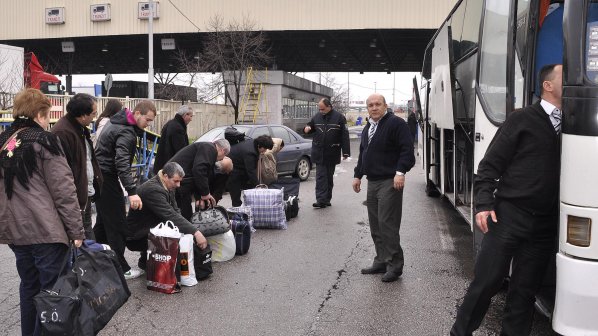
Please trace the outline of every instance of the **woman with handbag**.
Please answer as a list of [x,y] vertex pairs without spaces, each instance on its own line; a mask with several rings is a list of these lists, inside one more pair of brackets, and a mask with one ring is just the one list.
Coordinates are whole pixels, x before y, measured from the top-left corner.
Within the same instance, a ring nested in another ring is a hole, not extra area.
[[21,279],[20,288],[20,302],[22,335],[40,335],[40,326],[33,298],[42,289],[50,289],[58,277],[60,268],[68,250],[69,241],[73,241],[75,246],[79,247],[85,235],[72,174],[57,137],[46,130],[49,124],[50,100],[37,89],[27,89],[17,94],[14,101],[13,113],[14,121],[6,131],[0,134],[0,195],[0,244],[8,244],[15,255],[17,270]]

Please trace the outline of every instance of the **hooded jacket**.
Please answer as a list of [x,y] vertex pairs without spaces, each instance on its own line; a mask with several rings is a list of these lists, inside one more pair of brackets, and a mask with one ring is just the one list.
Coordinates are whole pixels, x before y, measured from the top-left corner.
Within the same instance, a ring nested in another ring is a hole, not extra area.
[[102,132],[102,136],[98,140],[96,150],[96,156],[102,173],[118,175],[121,183],[129,195],[136,195],[136,184],[131,172],[131,165],[136,151],[137,137],[141,135],[143,131],[137,127],[136,123],[130,110],[125,108],[110,118],[110,122],[105,126]]

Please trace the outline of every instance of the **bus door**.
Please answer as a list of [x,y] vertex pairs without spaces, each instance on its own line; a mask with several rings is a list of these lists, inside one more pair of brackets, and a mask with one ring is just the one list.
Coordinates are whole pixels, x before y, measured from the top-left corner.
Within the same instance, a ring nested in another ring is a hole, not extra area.
[[[453,187],[450,176],[452,175],[453,159],[453,147],[452,130],[454,129],[453,106],[454,89],[451,71],[451,59],[449,44],[451,40],[450,34],[451,30],[449,24],[445,24],[436,37],[432,51],[431,75],[429,99],[428,117],[429,133],[429,146],[428,150],[430,154],[429,158],[431,167],[429,178],[440,190],[441,194],[453,193]],[[449,197],[454,204],[454,197]]]

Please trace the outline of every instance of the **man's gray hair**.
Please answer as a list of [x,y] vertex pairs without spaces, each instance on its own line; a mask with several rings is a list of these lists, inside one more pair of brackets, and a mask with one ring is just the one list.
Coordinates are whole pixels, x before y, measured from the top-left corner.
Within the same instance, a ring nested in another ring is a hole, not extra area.
[[183,105],[178,108],[177,113],[178,115],[182,116],[188,113],[193,113],[193,110],[191,106],[187,105]]
[[224,151],[224,155],[228,155],[230,152],[230,144],[228,140],[224,139],[218,139],[213,142],[218,148],[225,150]]
[[183,169],[178,163],[174,162],[169,162],[164,165],[162,169],[162,173],[170,178],[172,178],[176,175],[177,175],[181,178],[185,177],[185,173]]

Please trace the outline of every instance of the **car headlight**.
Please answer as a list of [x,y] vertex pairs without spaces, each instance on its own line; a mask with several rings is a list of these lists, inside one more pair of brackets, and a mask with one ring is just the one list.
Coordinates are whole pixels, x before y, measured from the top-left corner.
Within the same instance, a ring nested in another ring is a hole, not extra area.
[[580,217],[568,215],[567,218],[567,243],[578,246],[583,247],[589,247],[591,239],[591,218]]

